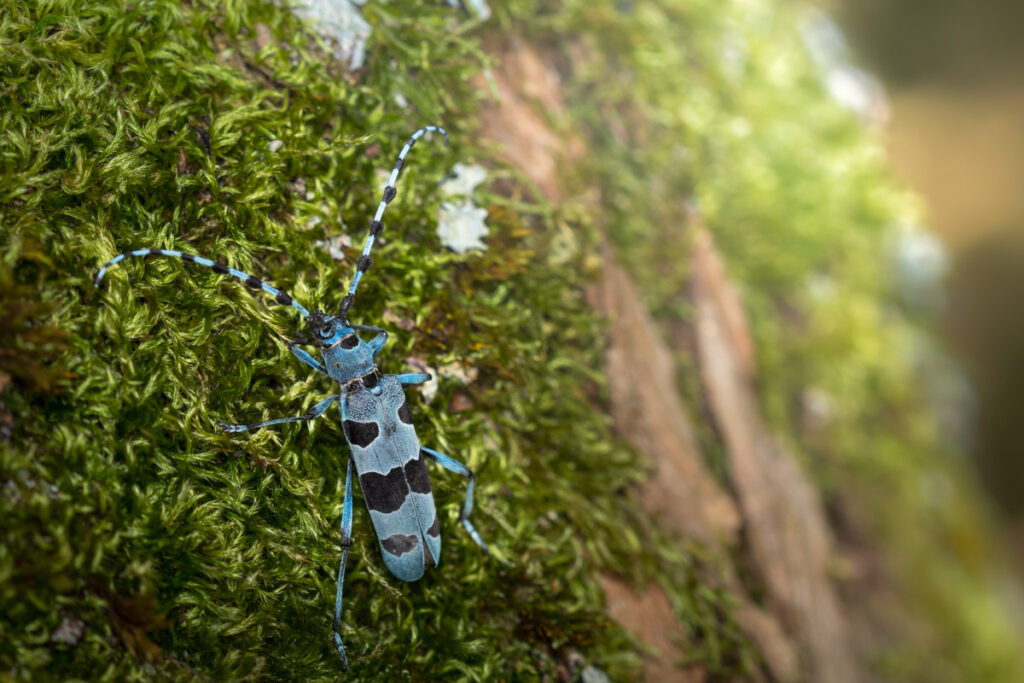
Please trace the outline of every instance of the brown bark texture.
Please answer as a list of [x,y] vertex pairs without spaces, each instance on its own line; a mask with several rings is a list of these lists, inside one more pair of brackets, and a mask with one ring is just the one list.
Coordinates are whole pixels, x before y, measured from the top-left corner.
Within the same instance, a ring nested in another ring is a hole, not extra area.
[[[845,683],[859,678],[842,611],[828,572],[832,545],[821,502],[799,464],[770,431],[759,409],[754,390],[756,352],[737,290],[729,280],[709,233],[694,223],[692,294],[696,320],[694,333],[704,397],[728,455],[728,481],[723,485],[712,476],[701,452],[690,415],[677,387],[671,352],[628,274],[617,263],[610,247],[604,247],[602,280],[588,291],[589,300],[609,321],[605,366],[612,415],[619,434],[650,461],[653,472],[637,498],[664,529],[682,539],[699,541],[722,560],[709,580],[733,593],[739,601],[734,617],[763,656],[764,669],[758,677],[770,680]],[[566,111],[560,78],[541,52],[520,40],[493,50],[499,60],[491,81],[498,100],[481,112],[482,136],[504,148],[508,161],[523,171],[549,200],[563,200],[567,191],[558,172],[582,154],[583,143],[571,130],[555,130]],[[632,588],[610,574],[601,581],[610,615],[646,647],[644,674],[647,681],[703,681],[704,671],[678,665],[685,652],[685,636],[663,590],[655,585]],[[747,587],[726,558],[737,550],[747,555],[759,585]],[[751,588],[764,595],[763,604],[754,604]]]

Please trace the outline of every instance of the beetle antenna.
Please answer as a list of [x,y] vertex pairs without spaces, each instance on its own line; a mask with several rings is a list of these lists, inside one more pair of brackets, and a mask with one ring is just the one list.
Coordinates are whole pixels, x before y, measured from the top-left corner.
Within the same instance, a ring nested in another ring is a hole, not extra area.
[[383,229],[382,218],[387,207],[396,195],[396,184],[400,173],[404,165],[406,156],[418,140],[427,132],[440,132],[444,137],[444,143],[447,147],[449,141],[447,133],[442,127],[427,125],[414,132],[399,153],[370,226],[368,235],[361,255],[357,263],[356,271],[347,295],[342,299],[339,310],[339,316],[343,321],[347,320],[347,315],[352,306],[357,288],[362,276],[373,263],[370,253],[377,237]]
[[119,254],[102,266],[95,279],[94,285],[98,288],[108,269],[113,266],[131,257],[143,257],[155,255],[172,257],[188,262],[195,263],[210,268],[216,273],[230,275],[242,281],[249,287],[255,290],[261,289],[274,297],[276,303],[292,307],[300,313],[304,318],[308,318],[310,314],[308,310],[295,300],[287,293],[272,286],[253,276],[225,265],[219,262],[203,257],[175,250],[155,249],[138,249]]

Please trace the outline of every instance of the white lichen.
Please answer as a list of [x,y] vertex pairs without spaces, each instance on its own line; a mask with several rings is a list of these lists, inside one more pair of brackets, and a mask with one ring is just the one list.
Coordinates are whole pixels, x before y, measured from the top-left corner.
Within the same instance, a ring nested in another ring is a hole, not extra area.
[[456,163],[453,167],[451,176],[441,183],[440,188],[443,195],[450,197],[461,197],[461,201],[455,200],[442,203],[439,214],[438,234],[444,246],[462,255],[471,249],[486,249],[486,245],[480,239],[490,233],[485,223],[488,212],[474,204],[471,196],[476,187],[485,181],[487,176],[486,170],[482,166]]
[[855,112],[867,123],[880,126],[885,124],[889,116],[889,106],[883,87],[874,76],[853,64],[852,54],[842,30],[830,17],[821,10],[808,9],[801,27],[803,40],[813,60],[818,64],[826,88],[834,99],[843,106]]
[[437,231],[443,245],[461,255],[472,249],[486,249],[486,245],[480,240],[490,232],[484,221],[488,214],[487,210],[475,206],[470,198],[459,202],[444,202],[441,206]]
[[417,357],[410,356],[405,359],[405,364],[416,371],[430,373],[431,379],[420,385],[421,395],[426,402],[432,402],[438,392],[440,379],[454,380],[463,385],[469,385],[477,379],[479,372],[476,367],[468,367],[461,362],[456,361],[434,368],[429,367],[425,361]]
[[335,47],[334,55],[339,61],[346,62],[350,70],[354,71],[364,66],[366,43],[371,33],[371,25],[362,17],[358,6],[365,4],[365,0],[298,0],[295,9],[299,16],[310,21],[320,34],[334,43]]
[[339,261],[344,261],[345,257],[343,249],[351,247],[352,243],[351,238],[346,234],[341,234],[322,240],[315,241],[316,246],[324,248],[333,259]]
[[471,165],[460,163],[455,164],[452,169],[452,175],[444,180],[440,185],[440,190],[444,196],[460,196],[467,197],[482,183],[486,180],[487,172],[483,167],[475,164]]

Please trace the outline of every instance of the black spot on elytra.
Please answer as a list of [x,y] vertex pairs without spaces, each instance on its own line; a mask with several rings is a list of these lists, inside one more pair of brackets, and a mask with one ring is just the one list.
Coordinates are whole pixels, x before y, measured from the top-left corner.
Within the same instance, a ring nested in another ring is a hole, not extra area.
[[409,535],[396,534],[381,540],[382,548],[387,552],[396,556],[400,556],[411,551],[417,547],[419,540],[417,536]]
[[416,459],[408,462],[404,467],[406,479],[411,490],[416,493],[431,494],[431,487],[422,452],[421,450],[417,455]]
[[434,519],[430,527],[426,531],[427,535],[431,536],[436,538],[440,536],[441,530],[440,532],[439,520],[435,513]]
[[412,418],[410,408],[406,399],[398,410],[398,416],[401,421],[407,424],[412,424]]
[[377,376],[375,372],[367,375],[362,378],[362,382],[364,387],[368,389],[372,389],[378,386],[379,381]]
[[359,476],[360,485],[369,510],[385,513],[393,512],[401,508],[407,497],[409,490],[402,467],[394,467],[386,476],[373,472],[368,472]]
[[370,422],[366,423],[349,420],[344,420],[343,427],[346,436],[350,444],[364,448],[368,446],[376,439],[379,434],[379,428],[376,422]]
[[432,567],[437,567],[438,563],[430,549],[429,545],[425,543],[424,548],[425,561],[428,565]]

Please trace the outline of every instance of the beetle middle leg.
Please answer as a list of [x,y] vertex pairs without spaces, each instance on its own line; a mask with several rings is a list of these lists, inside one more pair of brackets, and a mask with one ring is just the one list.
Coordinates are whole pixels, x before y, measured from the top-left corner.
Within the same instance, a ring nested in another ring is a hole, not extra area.
[[244,425],[238,424],[231,424],[218,420],[217,425],[225,431],[230,432],[255,431],[260,428],[271,425],[301,421],[309,421],[320,417],[335,400],[338,400],[338,395],[331,395],[313,407],[305,414],[301,416],[274,419],[258,423]]
[[475,478],[473,472],[463,464],[451,458],[425,446],[420,446],[422,453],[446,469],[468,479],[466,495],[462,509],[459,516],[460,521],[473,540],[486,553],[488,549],[486,544],[482,539],[469,518],[472,511],[475,486]]

